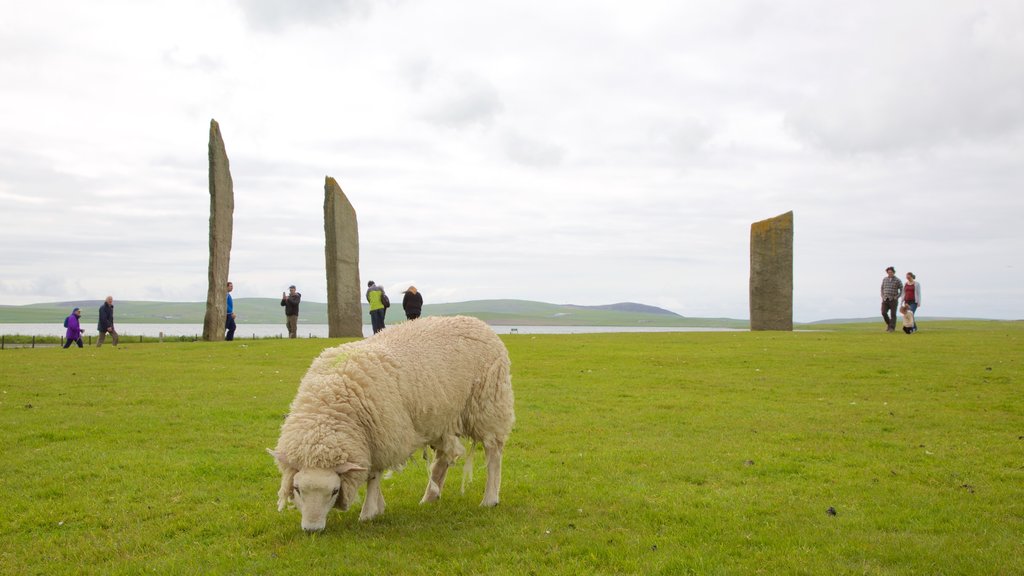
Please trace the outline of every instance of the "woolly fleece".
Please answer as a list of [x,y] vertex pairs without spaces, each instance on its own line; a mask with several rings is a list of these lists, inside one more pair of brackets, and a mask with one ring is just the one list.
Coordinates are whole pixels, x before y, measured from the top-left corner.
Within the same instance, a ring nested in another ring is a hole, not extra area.
[[[496,448],[498,484],[502,448],[515,422],[508,352],[493,330],[480,320],[469,317],[427,317],[392,326],[367,339],[324,350],[305,374],[282,428],[275,454],[283,479],[278,503],[291,498],[291,478],[299,471],[307,469],[335,470],[347,466],[359,469],[341,475],[342,494],[334,505],[345,509],[355,499],[359,485],[385,470],[401,467],[417,449],[430,445],[445,468],[464,451],[456,437],[467,437],[484,444],[488,459],[488,487],[493,480],[492,451]],[[497,504],[497,483],[491,504]]]

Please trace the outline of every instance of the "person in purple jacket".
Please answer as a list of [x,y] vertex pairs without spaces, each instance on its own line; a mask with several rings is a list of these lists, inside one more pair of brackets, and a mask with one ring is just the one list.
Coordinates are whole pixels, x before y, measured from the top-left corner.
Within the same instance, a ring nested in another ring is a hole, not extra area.
[[66,341],[63,348],[69,348],[72,343],[76,343],[79,348],[83,348],[82,334],[85,332],[80,326],[80,319],[81,313],[80,308],[75,307],[70,315],[65,319],[65,325],[67,329],[65,337]]

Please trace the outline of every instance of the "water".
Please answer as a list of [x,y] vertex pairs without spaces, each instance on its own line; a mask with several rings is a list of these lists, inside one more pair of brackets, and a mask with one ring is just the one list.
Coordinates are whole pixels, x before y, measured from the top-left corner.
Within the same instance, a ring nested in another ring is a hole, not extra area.
[[[615,326],[491,326],[497,334],[561,334],[665,332],[713,332],[746,331],[737,329],[698,327],[647,327]],[[180,336],[201,338],[204,327],[200,324],[162,324],[122,323],[117,325],[118,332],[121,338],[135,336],[158,337],[162,334],[167,338],[175,338]],[[65,329],[59,324],[28,324],[0,323],[0,335],[52,336],[59,337],[64,335]],[[287,330],[283,324],[239,324],[235,334],[235,339],[243,339],[277,337],[287,337]],[[299,324],[297,335],[301,338],[328,338],[328,324]],[[363,336],[372,335],[372,326],[363,324]],[[95,329],[86,328],[84,335],[96,337],[98,333]]]

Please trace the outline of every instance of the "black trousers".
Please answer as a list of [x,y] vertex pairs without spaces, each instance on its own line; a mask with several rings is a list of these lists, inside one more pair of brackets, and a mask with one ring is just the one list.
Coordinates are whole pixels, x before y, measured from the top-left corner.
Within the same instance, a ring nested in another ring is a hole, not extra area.
[[882,301],[881,310],[882,319],[886,322],[888,330],[895,330],[897,315],[898,299],[886,299]]

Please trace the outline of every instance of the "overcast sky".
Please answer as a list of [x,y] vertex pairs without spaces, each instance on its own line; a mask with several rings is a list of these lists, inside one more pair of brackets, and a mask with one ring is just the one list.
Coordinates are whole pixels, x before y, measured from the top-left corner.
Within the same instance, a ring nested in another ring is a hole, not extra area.
[[326,302],[323,219],[324,177],[335,177],[358,212],[362,284],[372,278],[394,294],[414,283],[430,303],[499,298],[592,305],[631,301],[660,306],[687,316],[748,318],[750,224],[792,210],[795,218],[794,320],[877,316],[884,267],[916,272],[922,287],[922,315],[1024,319],[1024,4],[1018,0],[823,1],[576,1],[326,0],[0,1],[0,304],[19,304],[90,299],[206,301],[209,209],[207,145],[211,118],[219,122],[231,164],[235,198],[231,276],[237,297],[276,297],[293,282],[308,300]]

